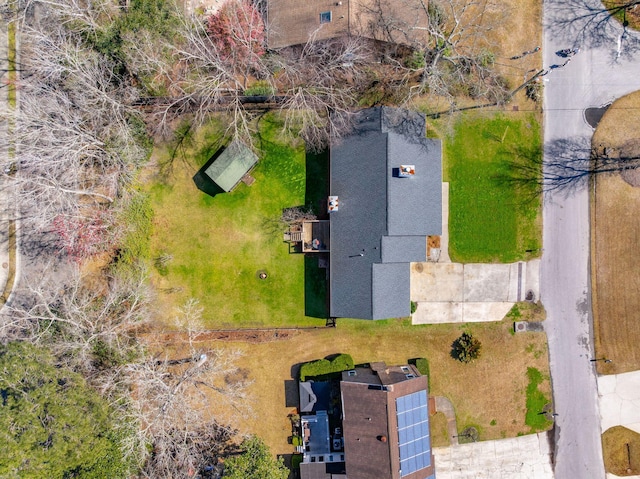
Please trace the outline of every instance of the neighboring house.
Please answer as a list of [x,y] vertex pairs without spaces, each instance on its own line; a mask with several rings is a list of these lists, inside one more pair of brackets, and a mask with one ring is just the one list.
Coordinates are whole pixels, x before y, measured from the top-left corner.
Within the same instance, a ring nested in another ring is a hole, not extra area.
[[229,192],[233,190],[240,181],[244,178],[247,183],[251,183],[253,179],[248,174],[258,161],[257,157],[248,146],[238,140],[234,140],[225,148],[220,151],[210,159],[198,173],[194,176],[194,180],[199,189],[209,194],[220,192]]
[[427,249],[426,236],[440,235],[442,228],[442,164],[440,140],[426,139],[425,116],[407,110],[384,107],[376,107],[359,112],[356,117],[354,131],[346,137],[332,143],[330,154],[330,205],[332,201],[337,205],[334,209],[330,206],[329,300],[331,317],[346,317],[366,319],[383,319],[410,316],[410,262],[426,262]]
[[323,40],[352,35],[401,44],[425,44],[428,35],[427,30],[428,25],[427,0],[318,0],[310,1],[288,0],[267,0],[267,41],[269,48],[275,49],[305,43],[310,40]]
[[344,372],[340,384],[340,411],[317,411],[315,415],[302,416],[301,423],[303,438],[303,461],[300,466],[301,479],[435,479],[435,470],[431,447],[429,428],[429,406],[427,386],[427,377],[421,376],[413,365],[387,367],[383,362]]

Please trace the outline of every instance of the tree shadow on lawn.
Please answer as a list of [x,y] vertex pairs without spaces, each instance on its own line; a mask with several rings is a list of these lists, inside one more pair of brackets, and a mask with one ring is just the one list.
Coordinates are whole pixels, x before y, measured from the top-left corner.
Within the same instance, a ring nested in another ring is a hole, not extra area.
[[300,376],[300,369],[304,362],[300,362],[292,365],[290,369],[290,376],[293,380],[297,382],[299,380]]
[[328,261],[327,255],[323,254],[316,254],[312,255],[306,255],[304,259],[305,279],[304,289],[305,303],[305,316],[326,319],[328,312],[328,307],[327,302],[328,298],[327,291],[327,268],[320,268],[318,264],[320,260],[324,259]]
[[224,190],[213,181],[205,172],[224,151],[225,147],[220,147],[198,171],[193,177],[193,180],[197,188],[201,191],[214,198],[217,194],[224,193]]
[[[316,153],[305,151],[305,205],[320,219],[328,219],[328,213],[326,207],[326,203],[329,192],[329,150]],[[328,265],[328,254],[315,254],[305,256],[304,266],[305,270],[305,316],[327,319],[328,315],[327,268],[319,268],[319,262],[325,261]]]
[[305,204],[311,211],[317,215],[319,219],[325,219],[329,217],[326,208],[326,201],[329,194],[329,151],[325,150],[319,153],[306,152],[305,171],[306,171],[305,198]]

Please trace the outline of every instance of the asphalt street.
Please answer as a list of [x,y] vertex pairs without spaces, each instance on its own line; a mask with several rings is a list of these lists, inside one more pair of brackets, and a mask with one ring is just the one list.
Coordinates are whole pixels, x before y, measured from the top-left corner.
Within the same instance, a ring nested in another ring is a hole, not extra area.
[[[569,188],[545,193],[543,214],[544,226],[544,249],[541,266],[541,299],[547,311],[546,329],[548,336],[556,418],[555,478],[560,479],[600,479],[605,477],[600,438],[600,417],[598,409],[596,376],[593,364],[589,360],[593,355],[592,313],[590,299],[589,248],[589,196],[586,184],[575,184]],[[555,52],[561,49],[579,47],[580,51],[565,66],[551,69],[543,78],[545,89],[545,162],[549,160],[550,152],[559,139],[571,139],[585,146],[589,145],[593,131],[584,118],[584,109],[604,105],[627,93],[640,89],[640,61],[633,61],[636,35],[628,33],[621,39],[622,25],[606,20],[605,15],[596,16],[596,12],[603,12],[600,1],[545,1],[544,62],[546,68],[565,62]]]

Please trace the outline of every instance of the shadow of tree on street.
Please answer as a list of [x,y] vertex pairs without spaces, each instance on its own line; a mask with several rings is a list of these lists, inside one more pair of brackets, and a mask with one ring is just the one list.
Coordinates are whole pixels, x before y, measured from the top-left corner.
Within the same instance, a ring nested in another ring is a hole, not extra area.
[[594,175],[621,173],[623,174],[640,169],[640,156],[636,153],[640,148],[636,140],[630,141],[619,148],[604,147],[603,145],[591,146],[589,138],[573,137],[554,140],[545,144],[545,156],[519,150],[517,146],[502,166],[503,173],[495,178],[496,182],[515,183],[517,187],[529,188],[532,194],[539,194],[543,192],[561,192],[567,196],[588,187],[589,181]]
[[608,46],[612,47],[611,60],[612,64],[620,58],[631,59],[640,49],[640,35],[614,16],[624,15],[627,8],[632,7],[638,2],[631,0],[615,7],[607,9],[599,0],[552,0],[546,5],[545,27],[552,37],[566,42],[567,47],[580,47],[595,48]]

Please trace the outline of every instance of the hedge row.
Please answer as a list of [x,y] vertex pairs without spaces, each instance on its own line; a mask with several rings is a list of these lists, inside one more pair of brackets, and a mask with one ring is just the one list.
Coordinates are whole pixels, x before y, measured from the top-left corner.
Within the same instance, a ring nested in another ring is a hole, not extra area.
[[347,354],[340,354],[331,360],[323,359],[309,362],[302,365],[300,369],[300,381],[304,381],[309,377],[314,377],[354,369],[354,363],[352,357]]
[[409,363],[414,365],[418,371],[422,376],[426,376],[429,386],[428,386],[430,390],[430,376],[429,363],[426,358],[415,358],[409,360]]

